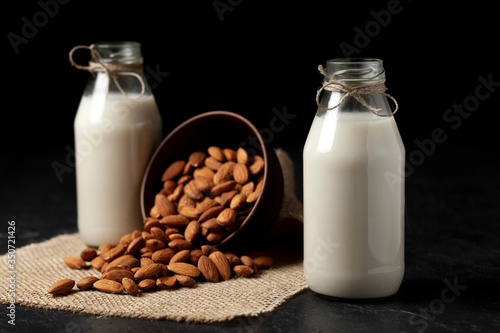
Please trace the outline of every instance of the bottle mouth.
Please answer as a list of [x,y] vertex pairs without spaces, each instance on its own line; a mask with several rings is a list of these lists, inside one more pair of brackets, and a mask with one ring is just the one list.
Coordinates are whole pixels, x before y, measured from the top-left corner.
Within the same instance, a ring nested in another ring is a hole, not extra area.
[[[381,82],[385,81],[385,73],[382,60],[375,58],[335,58],[327,61],[326,72],[331,75],[337,80],[343,82],[352,84],[357,83],[359,84]],[[326,83],[331,79],[325,78]]]
[[105,63],[116,63],[125,64],[138,63],[142,63],[143,60],[141,52],[141,43],[133,41],[128,41],[118,42],[113,41],[109,42],[101,42],[95,43],[95,47],[101,56],[101,60]]

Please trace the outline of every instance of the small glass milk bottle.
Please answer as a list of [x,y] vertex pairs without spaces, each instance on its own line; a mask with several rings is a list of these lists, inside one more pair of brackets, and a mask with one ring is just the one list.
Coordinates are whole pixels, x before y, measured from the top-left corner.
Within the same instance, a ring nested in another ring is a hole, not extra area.
[[[140,206],[140,188],[147,163],[162,137],[162,122],[156,102],[148,85],[143,70],[143,61],[139,42],[109,42],[86,46],[77,46],[70,53],[70,60],[74,66],[92,73],[83,94],[74,122],[76,165],[78,224],[78,229],[82,239],[87,245],[96,247],[105,242],[117,243],[123,235],[137,229],[142,230],[142,216]],[[81,66],[74,63],[73,52],[80,48],[90,49],[92,58],[88,66]]]
[[317,93],[323,95],[309,133],[303,150],[304,180],[304,271],[308,285],[314,293],[328,298],[361,299],[385,298],[396,293],[401,283],[404,272],[404,174],[405,150],[394,118],[386,96],[393,98],[385,93],[385,77],[382,61],[378,59],[333,59],[328,61],[323,86]]

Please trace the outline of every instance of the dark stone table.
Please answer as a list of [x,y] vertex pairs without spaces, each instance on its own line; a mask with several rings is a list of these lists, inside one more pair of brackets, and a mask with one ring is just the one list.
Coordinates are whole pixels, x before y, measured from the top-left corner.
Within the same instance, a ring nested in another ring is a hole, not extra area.
[[[149,320],[122,318],[102,318],[87,314],[48,310],[16,306],[16,329],[7,323],[8,317],[1,315],[0,331],[100,332],[105,331],[193,331],[216,332],[222,331],[259,332],[500,332],[500,252],[498,237],[500,233],[500,178],[498,174],[500,163],[472,146],[454,146],[444,143],[407,177],[406,274],[400,290],[396,296],[383,302],[362,303],[334,302],[318,298],[308,290],[297,295],[272,312],[261,316],[237,318],[231,321],[212,324],[181,323],[164,320]],[[50,165],[52,161],[64,159],[63,152],[20,152],[9,152],[1,166],[2,182],[0,212],[4,226],[1,235],[1,252],[6,253],[7,220],[16,220],[16,247],[48,239],[57,234],[76,232],[76,208],[74,174],[67,175],[60,183]],[[301,199],[301,153],[299,149],[287,148],[296,164],[297,192]]]

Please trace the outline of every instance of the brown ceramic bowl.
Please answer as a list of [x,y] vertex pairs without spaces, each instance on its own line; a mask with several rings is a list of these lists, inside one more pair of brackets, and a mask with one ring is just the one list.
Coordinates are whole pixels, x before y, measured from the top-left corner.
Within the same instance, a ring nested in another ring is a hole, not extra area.
[[223,148],[231,148],[236,150],[240,146],[244,148],[251,154],[257,154],[262,156],[265,162],[264,173],[264,183],[262,192],[248,216],[238,229],[226,237],[221,243],[212,245],[219,246],[230,244],[242,245],[251,242],[254,247],[275,222],[281,206],[283,195],[283,175],[279,161],[274,150],[266,145],[259,132],[250,121],[238,114],[226,111],[213,111],[198,115],[186,121],[173,130],[161,143],[152,157],[144,175],[141,192],[141,205],[143,217],[147,217],[154,203],[155,196],[162,188],[161,176],[166,168],[173,162],[180,159],[186,160],[192,151],[206,151],[208,147],[214,145]]

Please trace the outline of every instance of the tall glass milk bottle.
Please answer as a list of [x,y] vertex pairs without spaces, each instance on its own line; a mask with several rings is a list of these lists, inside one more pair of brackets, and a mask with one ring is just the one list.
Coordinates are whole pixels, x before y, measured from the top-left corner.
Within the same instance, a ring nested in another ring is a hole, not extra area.
[[162,121],[156,103],[143,72],[143,61],[139,42],[112,42],[110,43],[98,43],[89,47],[92,57],[89,66],[80,66],[73,64],[77,68],[91,71],[91,75],[84,92],[74,122],[76,165],[78,229],[82,239],[88,246],[98,246],[104,242],[117,243],[123,235],[137,229],[142,230],[142,218],[140,206],[140,188],[147,163],[162,137]]
[[[310,289],[316,294],[330,298],[364,299],[383,298],[395,294],[399,288],[404,274],[404,172],[405,150],[397,126],[385,93],[369,93],[373,87],[383,85],[385,78],[382,61],[378,59],[334,59],[328,61],[323,86],[323,95],[303,150],[304,178],[304,273]],[[361,101],[354,97],[358,91]]]

